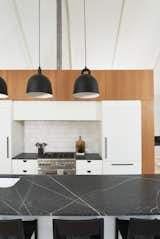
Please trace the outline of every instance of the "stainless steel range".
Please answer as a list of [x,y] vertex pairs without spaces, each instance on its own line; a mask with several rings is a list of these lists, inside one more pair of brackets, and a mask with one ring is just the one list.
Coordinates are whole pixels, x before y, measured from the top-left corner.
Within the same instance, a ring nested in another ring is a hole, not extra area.
[[76,163],[75,156],[73,152],[57,152],[55,153],[46,153],[40,158],[38,158],[38,174],[45,175],[49,174],[60,175],[75,175],[76,173]]

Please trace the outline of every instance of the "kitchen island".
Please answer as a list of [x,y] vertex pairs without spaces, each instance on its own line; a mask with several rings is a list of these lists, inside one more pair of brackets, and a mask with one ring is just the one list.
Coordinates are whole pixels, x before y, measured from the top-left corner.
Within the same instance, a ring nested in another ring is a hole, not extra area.
[[24,175],[20,176],[12,175],[1,175],[0,178],[9,177],[19,177],[20,179],[14,186],[6,188],[0,188],[0,215],[47,216],[113,216],[117,215],[121,216],[126,215],[160,215],[160,175],[155,175],[139,176],[135,175],[129,176],[125,175],[99,176],[58,176]]

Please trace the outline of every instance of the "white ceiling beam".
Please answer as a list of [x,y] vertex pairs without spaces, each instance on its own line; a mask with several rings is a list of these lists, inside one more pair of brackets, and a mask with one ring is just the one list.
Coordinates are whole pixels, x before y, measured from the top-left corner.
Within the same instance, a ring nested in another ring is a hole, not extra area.
[[72,69],[72,50],[71,46],[72,46],[71,38],[71,34],[70,23],[71,25],[70,20],[70,16],[69,5],[69,1],[67,0],[65,0],[66,17],[67,27],[67,34],[68,40],[67,38],[68,44],[68,51],[69,65],[69,69]]
[[115,61],[118,47],[119,37],[121,29],[122,22],[124,10],[125,2],[125,0],[122,0],[121,8],[120,13],[119,21],[117,29],[116,37],[114,47],[113,55],[111,63],[111,69],[114,68]]
[[19,30],[21,36],[23,47],[24,45],[24,55],[26,60],[26,64],[30,67],[34,68],[34,67],[32,59],[29,48],[25,34],[22,23],[20,15],[18,9],[17,5],[16,0],[12,1],[9,1],[10,4],[11,2],[11,6],[15,14],[15,16]]
[[153,66],[153,70],[154,69],[158,66],[159,63],[160,65],[160,50],[156,58],[155,63]]
[[58,0],[56,1],[57,5],[57,69],[61,70],[62,68],[62,0]]

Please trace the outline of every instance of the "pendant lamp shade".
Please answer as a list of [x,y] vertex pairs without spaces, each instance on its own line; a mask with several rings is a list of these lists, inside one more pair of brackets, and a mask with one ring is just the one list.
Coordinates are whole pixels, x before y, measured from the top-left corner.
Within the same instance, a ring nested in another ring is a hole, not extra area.
[[40,17],[40,0],[38,0],[38,18],[39,16],[38,23],[38,29],[39,37],[38,35],[39,41],[38,40],[39,50],[39,66],[37,74],[34,75],[30,77],[27,84],[26,95],[30,96],[34,98],[49,98],[53,96],[52,93],[52,88],[51,84],[49,80],[46,76],[42,74],[42,71],[40,65],[41,56],[41,52],[40,31],[41,28],[40,23],[41,18]]
[[73,96],[79,98],[95,98],[99,96],[99,91],[97,82],[95,78],[91,75],[91,71],[89,69],[85,68],[81,71],[81,74],[75,81],[74,85]]
[[7,85],[4,79],[0,77],[0,98],[7,98],[8,96]]
[[52,97],[52,88],[51,84],[49,80],[46,76],[42,74],[41,68],[39,66],[38,73],[30,77],[30,79],[28,81],[26,93],[29,96],[36,98],[48,98]]
[[86,22],[86,0],[82,1],[84,2],[84,45],[85,63],[85,68],[81,71],[81,75],[75,80],[73,92],[73,96],[79,98],[95,98],[99,96],[99,92],[97,80],[91,75],[91,71],[86,67],[87,63],[87,40],[86,33],[87,35]]

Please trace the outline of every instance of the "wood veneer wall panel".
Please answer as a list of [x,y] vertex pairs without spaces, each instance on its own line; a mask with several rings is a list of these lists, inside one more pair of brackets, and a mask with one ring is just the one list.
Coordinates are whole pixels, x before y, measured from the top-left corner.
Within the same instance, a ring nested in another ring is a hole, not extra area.
[[61,70],[63,71],[58,71],[57,86],[57,100],[64,101],[72,101],[76,99],[72,96],[73,92],[74,81],[80,73],[80,71],[78,70]]
[[153,71],[151,70],[110,70],[106,72],[105,99],[112,100],[129,100],[142,99],[140,100],[149,99],[153,99]]
[[142,101],[142,173],[145,174],[154,174],[154,115],[153,100],[144,100],[146,101]]
[[[12,83],[12,99],[15,100],[33,100],[33,98],[26,95],[26,89],[28,80],[32,75],[37,73],[37,71],[31,70],[12,70],[14,71],[9,71],[9,78]],[[57,75],[57,71],[49,70],[45,70],[44,69],[43,74],[47,76],[51,82],[53,91],[54,97],[47,99],[35,99],[34,97],[34,100],[55,100],[56,98],[56,85]]]

